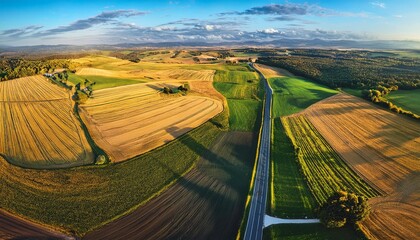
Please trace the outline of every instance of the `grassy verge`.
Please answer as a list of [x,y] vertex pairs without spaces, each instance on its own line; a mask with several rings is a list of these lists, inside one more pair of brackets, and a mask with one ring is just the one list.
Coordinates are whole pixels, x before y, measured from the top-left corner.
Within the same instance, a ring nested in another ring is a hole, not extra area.
[[[261,140],[262,128],[262,124],[261,124],[264,118],[264,109],[262,109],[261,113],[261,117],[259,121],[260,121],[258,134],[258,139],[256,144],[256,148],[254,164],[252,171],[249,188],[247,196],[245,205],[244,214],[239,228],[238,233],[236,238],[237,240],[242,239],[246,229],[246,226],[250,209],[250,203],[254,188],[254,184],[256,173],[258,162],[259,150]],[[262,106],[265,106],[263,101]]]
[[345,240],[362,240],[367,239],[363,235],[359,233],[348,227],[336,229],[329,229],[320,224],[282,224],[280,225],[274,225],[264,229],[264,235],[263,239],[268,240],[278,239],[287,240],[338,240],[336,239]]
[[326,141],[318,132],[312,124],[303,116],[296,116],[292,117],[283,118],[282,122],[287,134],[293,143],[294,149],[298,158],[301,170],[303,173],[314,197],[321,206],[334,192],[341,190],[349,192],[353,192],[360,196],[364,196],[368,198],[373,197],[379,194],[352,171],[347,165],[338,155]]
[[276,118],[273,122],[273,133],[271,157],[271,183],[272,191],[270,201],[271,199],[271,209],[270,213],[274,216],[285,218],[295,218],[314,217],[314,209],[318,206],[314,198],[309,189],[304,177],[300,171],[299,163],[295,154],[294,148],[292,143],[287,135],[279,118]]
[[269,81],[271,86],[273,90],[273,117],[276,117],[288,115],[298,112],[319,101],[323,99],[333,95],[338,92],[319,84],[301,78],[295,77],[283,77],[281,78],[270,78]]

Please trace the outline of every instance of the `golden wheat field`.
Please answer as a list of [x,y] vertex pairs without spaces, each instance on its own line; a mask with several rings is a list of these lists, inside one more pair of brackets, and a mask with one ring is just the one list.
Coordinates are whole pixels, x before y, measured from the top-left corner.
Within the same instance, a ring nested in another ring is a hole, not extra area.
[[121,161],[148,151],[164,144],[170,141],[205,122],[223,110],[222,102],[213,99],[197,96],[170,96],[160,93],[160,89],[164,86],[175,87],[181,85],[174,83],[170,84],[158,83],[151,84],[146,83],[100,90],[95,92],[95,98],[89,100],[85,105],[80,106],[82,117],[87,124],[90,132],[96,143],[106,151],[110,156],[113,161]]
[[75,166],[91,163],[94,161],[91,148],[86,139],[82,130],[72,115],[72,104],[68,92],[49,82],[43,76],[32,76],[0,83],[0,153],[10,162],[20,166],[35,168],[51,168]]
[[255,67],[268,79],[268,78],[279,77],[289,76],[293,76],[293,74],[288,71],[284,69],[274,67],[261,64],[254,64]]
[[134,79],[157,80],[166,80],[186,81],[191,80],[208,81],[212,81],[214,74],[214,70],[202,70],[198,71],[185,69],[154,70],[144,69],[124,71],[124,70],[119,71],[117,70],[109,70],[97,68],[82,68],[76,72],[79,75],[89,75],[110,77],[123,78]]
[[372,206],[372,214],[362,225],[370,237],[378,239],[413,239],[418,238],[418,230],[416,226],[420,220],[419,212],[420,206],[420,194],[418,182],[420,178],[420,124],[413,120],[379,108],[368,102],[347,94],[338,94],[309,107],[304,113],[322,135],[352,168],[372,186],[384,195],[369,200]]

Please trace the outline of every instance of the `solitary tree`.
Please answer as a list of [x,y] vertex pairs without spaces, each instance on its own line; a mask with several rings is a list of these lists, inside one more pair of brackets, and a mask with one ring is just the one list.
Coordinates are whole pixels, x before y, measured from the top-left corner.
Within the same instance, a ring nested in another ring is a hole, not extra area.
[[341,227],[347,224],[354,224],[364,219],[369,213],[370,209],[367,202],[365,198],[352,193],[348,193],[344,191],[339,191],[332,195],[327,201],[320,209],[319,214],[320,220],[326,227],[330,228],[334,228]]

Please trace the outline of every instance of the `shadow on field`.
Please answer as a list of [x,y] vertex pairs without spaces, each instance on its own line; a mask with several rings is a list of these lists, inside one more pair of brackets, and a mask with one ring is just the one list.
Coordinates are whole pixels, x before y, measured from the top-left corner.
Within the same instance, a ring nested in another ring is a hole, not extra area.
[[[255,151],[253,150],[255,137],[252,133],[236,132],[222,132],[216,139],[210,148],[206,148],[195,139],[188,135],[184,135],[176,139],[199,155],[196,167],[182,177],[160,159],[156,157],[155,161],[170,174],[174,174],[178,179],[176,183],[156,197],[133,212],[116,220],[97,230],[86,235],[83,239],[121,239],[122,235],[126,239],[234,239],[237,233],[243,212],[248,188]],[[179,136],[180,129],[173,128],[166,130],[175,136]]]

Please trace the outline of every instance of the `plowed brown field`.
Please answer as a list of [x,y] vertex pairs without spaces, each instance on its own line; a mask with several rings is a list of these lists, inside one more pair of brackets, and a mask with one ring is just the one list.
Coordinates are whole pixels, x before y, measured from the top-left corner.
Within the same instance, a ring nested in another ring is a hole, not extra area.
[[420,124],[415,121],[379,108],[368,102],[347,94],[337,94],[308,108],[304,113],[327,141],[356,172],[375,188],[384,196],[371,199],[372,214],[362,225],[365,230],[371,237],[379,239],[415,239],[419,238],[418,224],[420,220],[420,194],[419,190],[420,150]]
[[39,225],[35,223],[25,220],[1,210],[0,211],[0,239],[15,239],[13,240],[22,239],[46,239],[50,240],[57,239],[73,239],[73,238]]
[[32,76],[8,81],[0,83],[0,153],[10,162],[20,166],[36,168],[51,168],[75,166],[94,162],[91,148],[86,139],[82,130],[72,115],[72,104],[68,92],[49,82],[43,76]]
[[[90,132],[96,143],[104,149],[111,157],[112,161],[121,161],[148,151],[157,147],[181,135],[205,122],[223,110],[223,106],[221,102],[213,99],[196,96],[169,96],[159,93],[161,88],[166,84],[161,83],[159,84],[140,84],[96,91],[94,99],[90,99],[85,105],[81,106],[82,117],[87,124]],[[181,84],[173,84],[171,87],[179,86]]]
[[237,132],[223,132],[218,138],[213,146],[202,157],[195,168],[179,179],[177,183],[163,193],[135,211],[106,225],[101,228],[86,235],[83,239],[196,239],[234,239],[241,219],[249,181],[250,170],[255,152],[253,145],[255,136],[251,133]]

